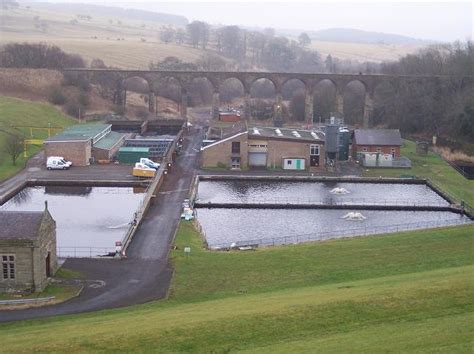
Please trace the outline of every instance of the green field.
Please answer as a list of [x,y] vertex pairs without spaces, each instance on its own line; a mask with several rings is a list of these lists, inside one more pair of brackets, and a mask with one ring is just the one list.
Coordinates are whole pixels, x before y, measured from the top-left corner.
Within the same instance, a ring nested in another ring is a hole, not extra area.
[[[225,352],[236,351],[259,352],[423,352],[471,352],[474,326],[473,241],[474,227],[470,226],[323,242],[259,250],[245,253],[231,252],[218,253],[203,250],[197,233],[189,223],[182,223],[176,239],[177,249],[171,253],[176,272],[169,300],[121,309],[86,314],[0,325],[1,352],[56,351],[82,351]],[[183,246],[191,246],[190,257],[184,257]]]
[[413,141],[404,140],[401,151],[401,155],[409,158],[412,162],[412,169],[387,169],[373,168],[364,170],[364,176],[371,177],[376,177],[380,176],[387,177],[399,177],[402,175],[415,175],[420,178],[429,178],[445,192],[451,195],[458,200],[463,200],[474,207],[474,180],[469,180],[465,178],[454,169],[440,157],[432,152],[429,152],[427,156],[420,156],[415,153],[416,146]]
[[[48,134],[47,130],[33,130],[33,136],[29,128],[23,128],[15,129],[11,126],[52,127],[64,127],[75,122],[72,118],[67,117],[54,107],[50,105],[42,103],[35,103],[8,97],[0,97],[0,129],[22,134],[27,139],[42,139],[46,138]],[[17,162],[17,166],[13,166],[10,157],[3,150],[6,134],[0,131],[0,181],[9,177],[25,166],[26,160],[21,156]],[[34,146],[29,146],[28,157],[40,150],[40,147]]]

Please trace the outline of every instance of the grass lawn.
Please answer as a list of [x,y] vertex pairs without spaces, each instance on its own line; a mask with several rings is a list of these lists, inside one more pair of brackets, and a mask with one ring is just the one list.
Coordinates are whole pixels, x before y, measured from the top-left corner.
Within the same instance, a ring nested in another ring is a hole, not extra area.
[[[0,339],[3,351],[142,351],[165,352],[227,352],[232,351],[265,352],[321,352],[398,352],[417,351],[469,352],[472,347],[472,332],[474,328],[474,271],[472,247],[473,226],[332,241],[260,250],[246,253],[230,252],[221,253],[204,251],[191,223],[182,222],[172,256],[176,271],[170,300],[121,309],[0,325]],[[192,247],[190,257],[185,257],[182,250],[185,245]]]
[[[12,130],[11,126],[52,127],[63,127],[76,123],[73,119],[68,117],[63,114],[53,106],[47,104],[31,102],[13,98],[0,96],[0,129]],[[7,134],[0,131],[0,181],[9,177],[25,166],[26,160],[23,155],[18,159],[16,167],[11,164],[11,158],[3,150],[3,145]],[[30,129],[21,128],[20,131],[24,135],[26,139],[43,139],[47,137],[47,131],[43,131],[33,130],[33,137],[30,133]],[[30,146],[28,152],[28,157],[40,150],[41,146]]]
[[399,177],[402,175],[415,175],[422,178],[429,178],[443,190],[458,200],[465,200],[470,206],[474,206],[474,180],[469,180],[465,178],[437,155],[431,152],[426,156],[420,156],[415,153],[416,147],[416,143],[405,139],[401,151],[401,155],[409,158],[412,162],[412,169],[389,169],[371,168],[364,171],[364,176],[371,177],[376,177],[380,176],[389,177]]
[[[47,304],[53,304],[66,301],[77,295],[81,288],[81,284],[54,283],[51,283],[41,292],[29,294],[21,295],[0,294],[0,300],[32,299],[37,298],[42,298],[54,296],[56,298]],[[79,279],[84,276],[80,273],[66,269],[60,268],[55,275],[55,279],[61,281],[59,280]],[[41,306],[42,304],[23,304],[19,305],[14,305],[15,309],[20,308],[25,308],[35,306]],[[0,310],[7,309],[11,309],[13,305],[0,305]]]

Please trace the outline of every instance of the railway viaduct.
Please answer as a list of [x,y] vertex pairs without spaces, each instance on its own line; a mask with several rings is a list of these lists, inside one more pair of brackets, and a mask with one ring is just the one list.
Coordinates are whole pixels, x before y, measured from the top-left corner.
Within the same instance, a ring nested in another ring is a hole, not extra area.
[[[115,103],[126,105],[126,90],[124,82],[133,77],[143,78],[148,84],[149,90],[148,98],[149,110],[152,114],[156,112],[155,83],[160,82],[166,82],[172,78],[178,82],[181,88],[181,96],[180,111],[182,118],[187,119],[188,91],[193,80],[203,78],[207,79],[212,86],[213,92],[212,109],[214,118],[218,115],[220,102],[219,95],[219,88],[226,80],[237,79],[242,84],[244,91],[244,116],[247,120],[250,116],[250,89],[253,83],[260,79],[266,79],[273,83],[275,89],[277,107],[282,105],[282,88],[289,80],[298,80],[303,83],[305,91],[305,123],[312,123],[313,117],[313,96],[316,85],[325,79],[332,82],[336,90],[336,111],[343,114],[343,99],[344,91],[348,84],[355,81],[359,82],[365,87],[365,97],[363,119],[363,126],[368,128],[371,124],[370,119],[374,104],[374,94],[378,85],[385,83],[391,85],[395,92],[399,91],[401,82],[431,82],[438,83],[447,76],[435,75],[417,76],[370,74],[334,74],[312,73],[262,72],[244,72],[206,71],[175,71],[141,70],[97,69],[69,68],[71,69],[63,69],[63,72],[91,75],[95,73],[112,73],[116,82]],[[467,80],[472,83],[474,77],[456,77],[463,82]]]

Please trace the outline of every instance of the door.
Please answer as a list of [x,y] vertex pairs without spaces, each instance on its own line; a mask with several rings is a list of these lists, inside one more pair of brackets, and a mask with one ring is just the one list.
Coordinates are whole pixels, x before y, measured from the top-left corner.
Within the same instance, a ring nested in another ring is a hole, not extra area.
[[266,166],[267,157],[267,153],[263,153],[251,152],[253,153],[249,153],[249,166],[253,166],[264,167]]
[[298,159],[296,161],[296,169],[299,170],[301,169],[301,161],[302,160]]
[[319,155],[314,155],[310,156],[310,166],[313,167],[319,166]]
[[46,273],[46,277],[51,277],[51,255],[49,251],[48,254],[46,258],[45,259],[46,264],[45,265]]

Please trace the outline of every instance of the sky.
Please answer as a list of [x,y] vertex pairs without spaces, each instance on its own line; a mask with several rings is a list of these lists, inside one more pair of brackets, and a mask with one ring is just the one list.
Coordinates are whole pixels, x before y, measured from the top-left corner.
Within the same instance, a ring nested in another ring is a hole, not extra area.
[[[390,2],[376,1],[363,2],[350,0],[326,2],[322,1],[271,1],[225,0],[209,2],[194,0],[164,2],[153,0],[73,0],[75,2],[89,2],[99,4],[145,9],[161,12],[183,15],[190,20],[201,20],[212,24],[235,25],[264,28],[269,27],[285,29],[310,30],[318,30],[330,28],[351,28],[372,31],[398,34],[423,39],[445,41],[464,40],[471,38],[474,31],[473,22],[473,1],[458,2],[454,1],[435,2],[422,0],[417,2],[401,1]],[[55,2],[67,2],[67,0],[55,0]]]

